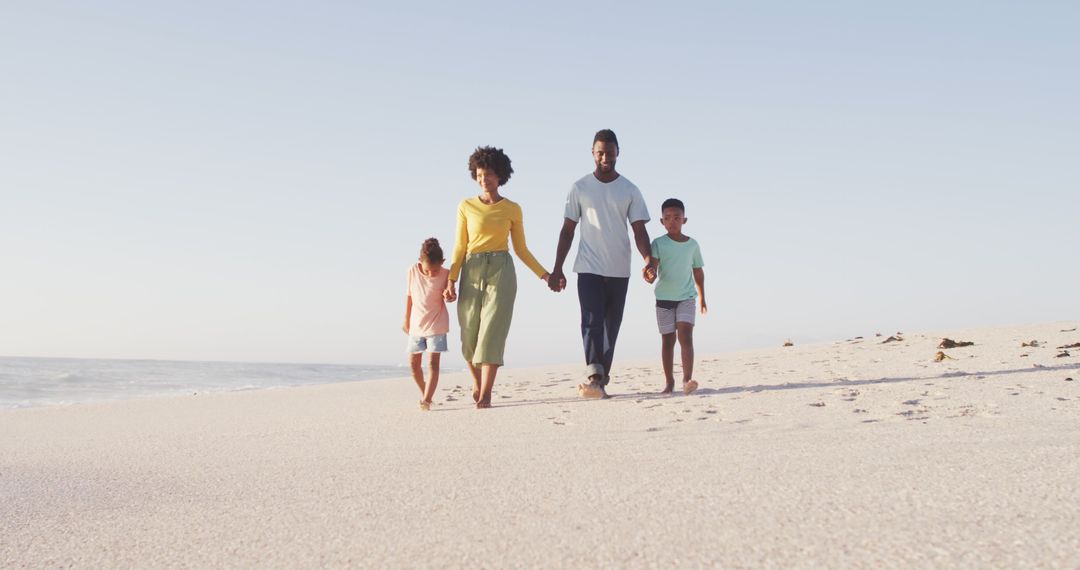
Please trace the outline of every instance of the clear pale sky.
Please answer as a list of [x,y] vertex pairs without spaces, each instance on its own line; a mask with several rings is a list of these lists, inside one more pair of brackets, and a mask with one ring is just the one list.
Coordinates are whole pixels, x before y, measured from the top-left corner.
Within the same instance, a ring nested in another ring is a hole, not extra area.
[[[529,247],[550,269],[568,187],[593,168],[589,148],[595,130],[613,128],[623,143],[617,169],[641,188],[652,213],[651,236],[661,235],[657,208],[666,197],[681,197],[688,207],[685,232],[702,243],[711,312],[697,326],[698,353],[904,331],[1080,318],[1080,4],[1073,2],[914,2],[594,3],[28,2],[0,3],[0,355],[398,364],[403,361],[404,276],[425,237],[436,236],[450,249],[457,202],[477,192],[465,164],[477,145],[504,147],[516,171],[503,193],[523,206]],[[519,296],[506,360],[510,366],[581,361],[576,288],[552,294],[519,263]],[[634,279],[617,358],[660,358],[650,288]],[[460,364],[454,319],[450,365]]]

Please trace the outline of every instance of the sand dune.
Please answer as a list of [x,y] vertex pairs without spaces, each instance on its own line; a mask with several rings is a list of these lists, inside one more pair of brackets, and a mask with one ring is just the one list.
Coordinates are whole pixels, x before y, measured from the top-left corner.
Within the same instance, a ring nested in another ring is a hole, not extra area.
[[[696,394],[662,397],[660,361],[624,362],[613,378],[611,400],[581,400],[576,394],[578,366],[505,370],[495,389],[493,410],[474,411],[465,375],[445,374],[431,413],[416,410],[417,391],[409,379],[0,412],[0,567],[310,566],[411,567],[694,567],[870,567],[912,565],[939,567],[1079,567],[1080,555],[1080,349],[1058,349],[1080,341],[1076,321],[1026,326],[886,334],[827,343],[713,355],[699,338]],[[974,342],[973,346],[939,350],[942,338]]]

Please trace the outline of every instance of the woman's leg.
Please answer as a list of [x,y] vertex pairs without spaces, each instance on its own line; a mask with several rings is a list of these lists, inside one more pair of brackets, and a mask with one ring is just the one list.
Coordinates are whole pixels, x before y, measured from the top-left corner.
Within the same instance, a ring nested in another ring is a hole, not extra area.
[[473,380],[473,385],[472,396],[474,403],[479,401],[481,392],[481,387],[482,383],[481,376],[481,369],[480,365],[476,365],[469,361],[467,365]]
[[481,379],[479,399],[477,403],[478,408],[490,408],[492,391],[498,369],[503,363],[505,347],[512,319],[517,288],[516,275],[512,259],[508,253],[496,256],[491,256],[484,276],[483,301],[480,313],[480,322],[477,346],[473,359],[473,367],[479,369]]
[[499,366],[496,364],[482,364],[480,368],[482,372],[482,386],[480,399],[475,406],[479,409],[491,407],[492,390]]
[[481,377],[479,368],[473,364],[474,357],[479,339],[481,322],[481,312],[483,300],[482,292],[479,288],[482,278],[482,271],[485,265],[483,258],[466,258],[459,280],[459,295],[457,308],[461,338],[462,355],[466,362],[473,379],[473,398],[474,402],[478,401],[481,387]]

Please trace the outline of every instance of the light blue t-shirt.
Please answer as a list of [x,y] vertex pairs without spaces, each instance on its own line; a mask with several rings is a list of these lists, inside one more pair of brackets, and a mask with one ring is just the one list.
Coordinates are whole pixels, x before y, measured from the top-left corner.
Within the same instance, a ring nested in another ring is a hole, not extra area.
[[581,237],[573,271],[579,273],[589,273],[609,277],[628,278],[631,271],[631,243],[628,233],[627,223],[650,220],[641,191],[622,175],[610,183],[602,183],[591,173],[575,182],[567,197],[564,217],[578,223]]
[[692,237],[685,242],[677,242],[665,234],[653,240],[651,247],[652,257],[659,259],[658,276],[654,291],[657,300],[668,301],[681,301],[696,298],[696,289],[693,277],[693,269],[703,267],[703,261],[699,245]]

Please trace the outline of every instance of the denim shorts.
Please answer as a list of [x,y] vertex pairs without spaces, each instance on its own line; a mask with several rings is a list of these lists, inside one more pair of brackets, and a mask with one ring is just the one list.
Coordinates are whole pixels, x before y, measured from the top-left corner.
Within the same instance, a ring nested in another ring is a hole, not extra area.
[[430,336],[410,336],[408,340],[407,352],[411,354],[416,354],[424,352],[435,353],[447,352],[447,334],[439,334]]

